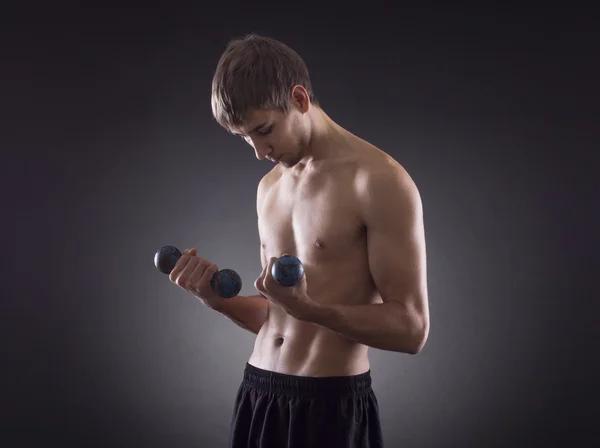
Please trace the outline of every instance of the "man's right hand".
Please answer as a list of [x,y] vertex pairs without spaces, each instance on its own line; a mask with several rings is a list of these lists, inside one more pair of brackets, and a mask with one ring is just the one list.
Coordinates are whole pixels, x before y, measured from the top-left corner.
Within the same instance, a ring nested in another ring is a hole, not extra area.
[[213,290],[211,286],[211,280],[213,276],[219,269],[217,265],[201,257],[197,256],[197,250],[194,248],[190,249],[186,249],[169,275],[169,279],[174,283],[183,289],[189,292],[203,302],[209,307],[213,309],[217,308],[224,299],[218,296]]

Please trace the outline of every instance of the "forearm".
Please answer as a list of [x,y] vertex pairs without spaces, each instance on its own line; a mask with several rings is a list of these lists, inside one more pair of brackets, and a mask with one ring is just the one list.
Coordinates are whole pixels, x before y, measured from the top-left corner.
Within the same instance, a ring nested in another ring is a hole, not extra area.
[[377,349],[415,354],[419,352],[426,340],[428,330],[424,320],[397,303],[389,302],[385,303],[361,305],[320,305],[310,317],[311,322],[327,328],[357,342]]
[[213,307],[213,309],[228,318],[242,328],[247,330],[255,334],[259,332],[266,319],[268,312],[268,301],[261,295],[253,296],[238,296],[220,301],[218,305]]

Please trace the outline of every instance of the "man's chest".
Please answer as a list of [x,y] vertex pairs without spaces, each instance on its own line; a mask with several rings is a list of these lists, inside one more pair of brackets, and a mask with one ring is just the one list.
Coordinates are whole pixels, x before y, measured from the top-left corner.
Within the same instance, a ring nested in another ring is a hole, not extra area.
[[281,179],[267,191],[263,202],[259,208],[259,233],[264,252],[267,257],[278,256],[285,252],[303,257],[305,262],[337,258],[362,236],[363,228],[360,219],[360,212],[354,192],[352,179],[347,176],[322,176],[308,176],[302,179]]

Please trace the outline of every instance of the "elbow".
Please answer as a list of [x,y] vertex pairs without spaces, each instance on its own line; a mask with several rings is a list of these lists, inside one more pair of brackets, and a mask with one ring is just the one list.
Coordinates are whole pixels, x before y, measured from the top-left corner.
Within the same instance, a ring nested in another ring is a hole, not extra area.
[[413,327],[412,336],[410,339],[410,343],[406,349],[406,353],[413,355],[419,354],[426,344],[428,338],[429,330],[429,324],[428,320],[424,320],[419,324],[418,324]]
[[411,344],[407,351],[407,353],[411,355],[415,355],[419,354],[424,347],[426,343],[426,337],[418,340],[415,343]]

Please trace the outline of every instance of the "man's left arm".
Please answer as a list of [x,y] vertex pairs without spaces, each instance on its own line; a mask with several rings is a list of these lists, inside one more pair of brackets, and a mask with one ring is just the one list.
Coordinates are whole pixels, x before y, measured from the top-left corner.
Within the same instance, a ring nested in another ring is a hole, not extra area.
[[370,272],[383,303],[359,305],[318,305],[306,320],[330,329],[367,346],[385,350],[416,354],[424,347],[429,331],[429,313],[426,268],[426,256],[422,204],[417,187],[404,169],[399,166],[388,165],[373,173],[358,187],[363,213],[362,219],[367,231],[368,261]]

